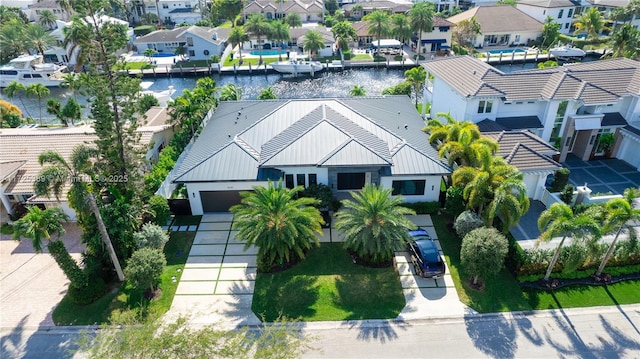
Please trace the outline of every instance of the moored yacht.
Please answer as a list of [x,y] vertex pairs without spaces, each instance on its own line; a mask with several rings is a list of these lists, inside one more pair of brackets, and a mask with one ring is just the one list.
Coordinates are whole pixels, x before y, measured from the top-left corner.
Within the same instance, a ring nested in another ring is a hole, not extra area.
[[324,68],[321,62],[315,61],[311,61],[299,59],[292,57],[291,59],[283,61],[274,62],[270,64],[273,69],[278,72],[283,73],[287,73],[296,75],[299,74],[305,74],[309,73],[313,75],[316,72],[322,71]]
[[585,51],[579,48],[574,47],[570,45],[564,45],[562,46],[555,47],[549,50],[550,54],[557,58],[582,58],[586,55]]
[[0,68],[0,87],[7,87],[11,82],[16,81],[22,85],[27,86],[31,84],[40,83],[48,87],[52,87],[59,86],[63,81],[63,76],[68,67],[50,63],[44,63],[42,55],[21,55]]

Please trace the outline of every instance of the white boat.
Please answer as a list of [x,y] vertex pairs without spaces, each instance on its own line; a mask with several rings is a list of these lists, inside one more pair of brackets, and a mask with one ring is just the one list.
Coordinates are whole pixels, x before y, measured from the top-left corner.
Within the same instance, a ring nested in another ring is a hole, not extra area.
[[68,67],[51,63],[44,63],[42,55],[21,55],[0,68],[0,87],[7,87],[11,82],[16,81],[25,86],[32,84],[39,83],[49,87],[55,87],[60,85],[63,81],[63,76]]
[[172,100],[172,95],[176,92],[174,86],[170,85],[167,90],[159,91],[153,91],[148,89],[155,83],[148,81],[143,81],[140,85],[141,89],[140,94],[141,95],[149,94],[155,97],[158,101],[158,106],[163,107],[168,107],[168,102]]
[[290,60],[274,62],[270,64],[273,69],[278,72],[283,73],[287,73],[296,75],[299,74],[306,74],[308,73],[313,74],[320,71],[324,69],[323,65],[319,62],[315,61],[310,61],[292,58]]
[[586,52],[581,49],[574,47],[570,45],[559,46],[551,49],[549,51],[550,54],[557,58],[581,58],[585,56]]

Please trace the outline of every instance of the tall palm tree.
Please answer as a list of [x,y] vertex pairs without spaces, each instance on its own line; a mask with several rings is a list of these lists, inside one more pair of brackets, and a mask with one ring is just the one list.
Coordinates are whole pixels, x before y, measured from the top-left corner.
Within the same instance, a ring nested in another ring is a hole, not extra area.
[[390,18],[388,12],[377,10],[365,16],[364,20],[368,22],[368,34],[375,35],[378,41],[378,52],[380,48],[380,41],[382,37],[388,35],[390,32]]
[[15,97],[18,97],[19,100],[28,117],[32,117],[29,112],[22,98],[21,94],[25,93],[25,86],[16,81],[12,81],[3,91],[7,97],[11,100]]
[[235,85],[237,84],[229,83],[220,88],[220,101],[240,101],[242,97],[242,87]]
[[623,231],[627,232],[629,237],[635,239],[637,236],[634,222],[640,221],[640,209],[633,208],[633,203],[634,199],[640,197],[640,190],[631,188],[625,190],[624,194],[624,198],[617,198],[609,200],[605,205],[606,215],[604,226],[606,234],[615,231],[615,236],[600,264],[594,276],[600,276],[608,261],[611,257],[615,248],[615,245],[620,235]]
[[285,43],[289,41],[290,39],[289,25],[288,25],[282,21],[273,21],[271,24],[271,32],[269,38],[275,41],[280,45],[278,51],[279,57],[279,61],[282,61],[282,53],[281,49]]
[[623,24],[623,25],[615,29],[611,36],[611,42],[613,49],[613,57],[626,57],[633,58],[640,53],[639,46],[640,48],[640,31],[630,24]]
[[25,30],[25,39],[28,44],[29,48],[36,49],[43,57],[46,48],[57,44],[57,40],[47,33],[43,27],[39,24],[31,23]]
[[230,209],[233,214],[234,229],[238,230],[237,238],[245,242],[245,249],[253,245],[258,247],[258,263],[262,270],[268,270],[278,265],[304,258],[306,250],[319,243],[315,233],[321,233],[322,215],[313,205],[319,201],[308,197],[297,197],[298,192],[302,190],[301,186],[291,189],[282,186],[282,182],[275,184],[269,180],[267,187],[254,186],[252,192],[241,192],[242,199],[241,204],[235,205]]
[[17,20],[14,19],[0,26],[0,50],[2,51],[3,61],[7,61],[19,55],[23,54],[27,50],[26,43],[24,40],[24,34],[25,25]]
[[364,87],[359,85],[355,85],[350,89],[349,94],[351,96],[364,96],[366,95],[366,91]]
[[584,239],[588,236],[592,236],[594,240],[601,238],[601,229],[597,222],[589,211],[576,215],[568,205],[559,202],[551,205],[547,210],[543,211],[538,219],[538,227],[542,232],[538,241],[546,242],[559,235],[563,236],[555,251],[544,277],[544,281],[548,281],[557,261],[564,242],[569,236],[575,239]]
[[[453,185],[463,187],[463,197],[467,202],[469,208],[477,209],[477,213],[484,216],[485,223],[489,223],[489,219],[487,215],[484,211],[485,206],[490,205],[495,198],[496,192],[502,186],[506,186],[510,189],[517,189],[517,186],[510,184],[514,182],[522,181],[523,175],[517,168],[508,164],[501,156],[491,156],[487,150],[482,155],[482,164],[478,167],[463,166],[456,169],[452,175]],[[510,218],[520,218],[517,213],[509,213]],[[522,203],[521,207],[528,207],[528,203]]]
[[39,16],[38,23],[42,26],[50,30],[53,29],[56,24],[57,17],[56,16],[51,10],[45,9],[41,11]]
[[319,31],[314,30],[310,30],[305,33],[303,43],[303,48],[310,53],[309,54],[310,60],[313,56],[315,53],[317,56],[317,52],[325,47],[325,43],[323,38]]
[[370,263],[380,263],[392,260],[394,250],[401,248],[409,239],[408,230],[416,227],[405,215],[416,214],[413,210],[401,206],[404,200],[403,196],[392,196],[392,190],[379,187],[374,184],[368,184],[360,191],[355,191],[351,193],[353,200],[343,200],[343,208],[337,214],[336,228],[345,234],[345,246],[354,252],[361,258]]
[[[331,29],[339,49],[343,50],[347,50],[351,41],[357,40],[357,33],[349,21],[341,21],[332,26]],[[341,50],[341,55],[343,54]]]
[[[50,208],[43,210],[36,206],[29,206],[26,215],[13,223],[13,239],[18,240],[22,237],[30,239],[37,254],[42,252],[43,240],[47,239],[47,249],[66,276],[70,281],[72,286],[79,287],[87,285],[88,279],[82,270],[68,252],[60,238],[66,232],[62,223],[68,221],[68,216],[58,207]],[[52,235],[56,235],[56,238],[52,240]]]
[[289,26],[293,28],[300,27],[302,26],[302,21],[300,15],[296,13],[290,13],[286,15],[284,20]]
[[64,37],[63,46],[67,48],[69,59],[75,58],[75,69],[77,73],[90,58],[99,56],[98,53],[99,44],[95,39],[91,28],[80,18],[74,17],[70,26],[68,26],[63,29]]
[[412,34],[412,30],[411,29],[410,24],[407,18],[404,14],[395,14],[391,16],[391,34],[395,37],[401,40],[404,45],[406,39],[411,38]]
[[[421,2],[413,5],[411,10],[409,12],[409,21],[411,28],[414,32],[418,32],[418,37],[417,44],[416,48],[419,54],[422,47],[422,32],[431,32],[433,27],[433,9],[431,3],[425,2]],[[419,55],[416,60],[419,62]]]
[[50,94],[50,90],[41,83],[35,83],[27,86],[25,92],[27,97],[33,97],[37,98],[40,114],[40,124],[43,124],[42,119],[43,121],[42,112],[42,99]]
[[594,39],[598,38],[599,34],[602,30],[608,30],[609,28],[605,25],[605,21],[604,17],[597,7],[591,7],[582,13],[574,22],[574,26],[576,27],[575,34],[586,33],[588,39]]
[[426,81],[426,71],[423,66],[419,66],[405,71],[404,75],[407,82],[411,84],[413,92],[415,99],[415,105],[417,109],[418,104],[418,100],[419,94],[423,86]]
[[259,63],[262,64],[262,51],[263,49],[262,38],[268,36],[271,30],[271,27],[263,14],[252,14],[247,20],[244,26],[246,32],[256,37],[259,54]]
[[228,42],[232,45],[232,47],[238,46],[239,55],[238,58],[240,64],[242,64],[242,54],[241,52],[243,43],[249,40],[249,36],[244,32],[244,27],[240,26],[235,26],[231,31],[228,38]]
[[65,16],[64,19],[67,20],[70,18],[70,15],[73,10],[72,3],[71,5],[71,0],[56,0],[56,2],[64,12]]
[[485,222],[489,227],[493,226],[494,219],[499,215],[503,224],[503,232],[508,232],[512,226],[516,224],[529,209],[530,201],[527,195],[527,188],[521,178],[508,178],[495,189],[491,202],[489,202],[485,218]]

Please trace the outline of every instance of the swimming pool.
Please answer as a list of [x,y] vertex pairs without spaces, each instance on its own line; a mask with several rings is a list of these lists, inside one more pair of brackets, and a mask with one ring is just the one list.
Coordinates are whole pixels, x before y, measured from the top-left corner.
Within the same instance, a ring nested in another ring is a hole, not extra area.
[[175,54],[165,53],[155,53],[157,54],[153,54],[153,57],[161,58],[168,57],[172,57],[176,56]]
[[[265,56],[276,56],[280,54],[286,54],[287,51],[283,50],[262,50],[262,55]],[[260,55],[260,51],[258,50],[252,50],[254,51],[250,51],[250,54],[254,56],[258,56]]]
[[501,54],[523,53],[527,52],[523,49],[519,48],[515,48],[513,49],[508,49],[492,50],[488,51],[489,53],[494,55]]

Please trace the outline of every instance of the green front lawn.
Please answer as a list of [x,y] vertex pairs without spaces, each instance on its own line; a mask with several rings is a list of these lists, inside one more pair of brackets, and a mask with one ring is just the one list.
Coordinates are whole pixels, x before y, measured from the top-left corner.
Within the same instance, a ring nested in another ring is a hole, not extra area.
[[[253,68],[258,67],[259,57],[243,57],[243,61],[242,66],[248,66],[250,63]],[[232,65],[240,66],[239,62],[240,61],[235,54],[233,61],[229,55],[224,62],[224,66],[234,66]],[[270,63],[279,61],[278,57],[263,57],[263,63]],[[285,60],[286,58],[286,54],[281,57]]]
[[[167,261],[167,265],[161,277],[160,289],[163,291],[160,297],[151,301],[143,298],[143,291],[136,289],[129,283],[125,281],[119,288],[107,294],[92,304],[84,306],[74,304],[65,296],[52,314],[54,322],[58,325],[90,325],[96,323],[106,323],[114,312],[120,312],[132,310],[140,310],[142,315],[162,315],[169,310],[196,232],[172,232],[169,241],[165,246],[164,251]],[[176,221],[189,224],[198,224],[200,216],[187,216],[183,217],[177,216]],[[177,277],[174,283],[172,277]]]
[[396,318],[405,305],[405,301],[398,275],[394,268],[367,268],[354,264],[341,243],[322,243],[320,247],[312,249],[304,260],[288,270],[271,274],[259,273],[256,279],[252,308],[256,315],[266,321],[273,321],[279,317],[283,317],[306,321],[331,321]]
[[207,60],[191,60],[187,61],[180,61],[174,65],[173,64],[173,68],[180,68],[181,65],[184,69],[185,68],[202,67],[209,67],[210,62]]
[[640,280],[628,281],[606,286],[572,286],[554,290],[553,292],[533,289],[522,289],[515,278],[511,275],[507,269],[503,269],[495,279],[485,282],[485,289],[481,291],[473,289],[467,285],[466,278],[460,276],[460,251],[461,241],[455,234],[448,231],[446,227],[448,217],[440,216],[432,216],[433,221],[448,265],[448,269],[452,277],[461,302],[482,313],[491,312],[530,310],[539,310],[555,308],[566,308],[592,306],[601,306],[636,303],[640,303]]
[[156,67],[148,62],[126,62],[125,65],[125,69],[134,70],[150,69],[154,67]]

